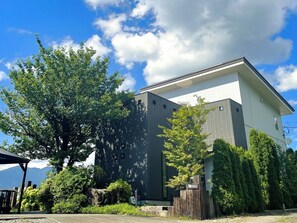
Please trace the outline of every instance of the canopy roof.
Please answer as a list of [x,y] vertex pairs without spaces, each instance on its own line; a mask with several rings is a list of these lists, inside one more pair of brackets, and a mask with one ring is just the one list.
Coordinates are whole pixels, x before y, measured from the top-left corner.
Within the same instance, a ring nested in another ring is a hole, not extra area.
[[0,149],[0,164],[6,164],[23,163],[29,163],[30,161],[30,160],[17,155],[9,152],[2,149]]

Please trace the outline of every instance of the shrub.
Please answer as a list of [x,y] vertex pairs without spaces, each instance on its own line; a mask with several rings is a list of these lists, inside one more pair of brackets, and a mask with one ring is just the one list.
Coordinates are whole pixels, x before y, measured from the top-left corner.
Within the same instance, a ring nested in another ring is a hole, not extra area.
[[62,171],[58,174],[49,176],[49,178],[41,185],[39,195],[39,200],[41,204],[41,209],[50,212],[52,211],[56,213],[74,213],[79,212],[80,208],[87,204],[87,199],[85,194],[87,193],[87,189],[94,185],[93,174],[93,169],[89,168],[79,167],[67,167]]
[[54,197],[54,203],[58,203],[61,201],[65,201],[70,198],[71,198],[76,194],[86,194],[88,188],[92,187],[94,185],[94,181],[92,176],[93,172],[94,171],[90,168],[76,167],[67,167],[53,178],[53,180],[52,185],[50,190]]
[[214,151],[213,162],[213,172],[212,181],[213,185],[212,190],[212,195],[221,212],[224,214],[231,214],[235,213],[240,215],[243,211],[258,212],[263,210],[263,203],[259,180],[254,167],[253,162],[250,157],[250,153],[242,148],[233,147],[221,139],[214,140],[213,151]]
[[147,216],[149,215],[145,213],[140,211],[140,208],[138,207],[133,206],[126,203],[120,203],[122,204],[117,204],[104,206],[100,207],[96,206],[93,206],[82,208],[81,212],[87,214],[114,214],[133,215],[143,216]]
[[79,213],[81,209],[81,204],[86,203],[87,198],[86,195],[80,194],[81,195],[75,194],[73,197],[67,200],[63,200],[53,206],[52,211],[53,213],[66,214]]
[[213,157],[213,172],[212,181],[213,185],[212,190],[212,195],[216,203],[219,207],[221,212],[224,214],[232,214],[236,208],[236,201],[238,197],[236,193],[235,186],[233,178],[232,165],[228,144],[220,139],[214,140],[213,149],[214,154]]
[[275,142],[263,132],[257,132],[256,130],[252,129],[250,133],[250,148],[256,170],[260,180],[261,189],[263,198],[266,206],[270,209],[281,209],[283,202],[283,196],[280,185],[280,170],[281,170],[279,157],[277,153],[276,146]]
[[40,210],[49,212],[50,214],[51,212],[51,210],[54,204],[54,199],[53,195],[50,190],[52,185],[54,175],[49,175],[46,181],[42,182],[41,186],[40,184],[38,195],[39,194],[38,198],[40,206]]
[[34,189],[30,186],[31,187],[26,188],[26,190],[25,190],[22,202],[22,206],[21,206],[23,211],[32,211],[39,210],[38,193],[38,189]]
[[130,185],[126,182],[120,179],[112,183],[107,187],[107,191],[116,196],[117,203],[119,203],[122,201],[127,201],[131,195],[132,194],[132,190],[131,185]]

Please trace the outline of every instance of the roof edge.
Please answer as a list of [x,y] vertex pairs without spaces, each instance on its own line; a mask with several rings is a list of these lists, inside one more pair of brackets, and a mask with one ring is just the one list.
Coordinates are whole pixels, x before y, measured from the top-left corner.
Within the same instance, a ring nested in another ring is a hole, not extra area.
[[200,74],[222,68],[226,66],[232,65],[241,62],[245,62],[247,58],[244,57],[218,64],[214,66],[213,66],[194,72],[170,79],[154,84],[151,85],[140,89],[140,92],[143,93],[143,91],[147,91],[157,87],[159,87],[163,85],[172,83],[183,79],[192,77]]
[[212,71],[228,66],[236,64],[242,62],[250,68],[266,86],[284,103],[289,109],[292,113],[296,110],[275,90],[275,89],[260,73],[245,57],[240,58],[236,59],[230,61],[213,66],[194,72],[187,74],[174,78],[157,83],[140,89],[140,92],[143,93],[147,91],[151,90],[155,88],[164,86],[164,85],[173,83],[184,79],[193,77],[200,74]]
[[281,99],[281,100],[292,112],[292,114],[295,110],[287,101],[287,100],[283,98],[277,90],[275,90],[275,89],[261,74],[246,58],[242,58],[244,59],[244,62],[264,83],[275,95]]

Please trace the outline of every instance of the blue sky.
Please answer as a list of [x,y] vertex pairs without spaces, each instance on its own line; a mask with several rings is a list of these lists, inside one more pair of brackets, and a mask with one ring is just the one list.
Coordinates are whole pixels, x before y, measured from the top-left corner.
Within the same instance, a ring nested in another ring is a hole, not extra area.
[[[118,71],[127,78],[122,87],[137,90],[151,84],[244,56],[257,68],[296,110],[297,103],[297,0],[245,0],[241,1],[225,0],[173,0],[44,0],[40,1],[32,0],[0,0],[0,87],[8,87],[10,82],[8,76],[9,70],[18,57],[23,59],[38,52],[37,46],[34,35],[36,32],[45,46],[60,46],[76,48],[82,42],[96,50],[98,56],[108,56],[110,60],[110,72]],[[297,150],[297,128],[286,128],[287,137],[291,138],[292,142],[291,147]],[[297,114],[283,117],[284,127],[297,127]],[[1,140],[6,138],[2,133]]]

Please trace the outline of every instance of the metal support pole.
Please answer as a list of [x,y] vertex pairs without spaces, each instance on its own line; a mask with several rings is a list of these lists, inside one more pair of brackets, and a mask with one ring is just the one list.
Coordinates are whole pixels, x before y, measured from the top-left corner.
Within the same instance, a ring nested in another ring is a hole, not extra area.
[[25,163],[25,167],[24,168],[23,164],[20,163],[20,165],[24,172],[22,183],[21,188],[21,192],[19,201],[18,210],[18,214],[20,214],[22,200],[23,194],[25,183],[26,176],[28,163]]

